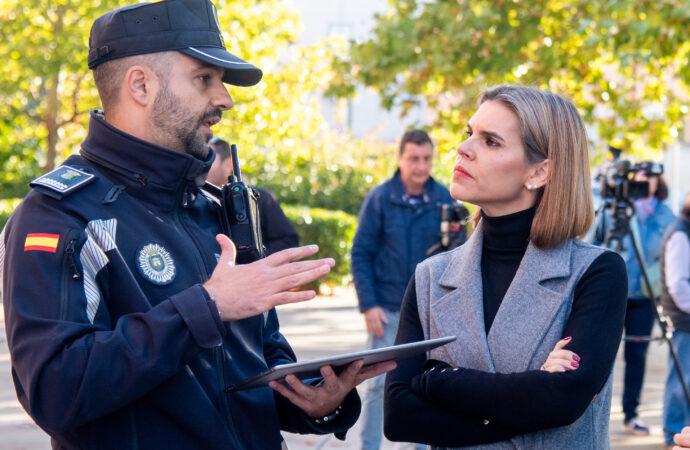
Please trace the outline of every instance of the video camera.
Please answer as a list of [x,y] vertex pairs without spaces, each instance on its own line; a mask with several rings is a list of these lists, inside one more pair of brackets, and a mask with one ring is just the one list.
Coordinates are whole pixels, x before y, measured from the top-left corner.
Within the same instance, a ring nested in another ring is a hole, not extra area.
[[648,161],[633,164],[626,160],[617,160],[607,166],[600,176],[601,180],[601,185],[600,194],[603,199],[614,199],[617,201],[629,201],[649,196],[649,183],[646,181],[634,181],[631,176],[640,171],[643,171],[647,177],[663,175],[663,164]]
[[464,243],[466,236],[465,226],[469,218],[469,212],[465,206],[458,202],[452,203],[444,203],[440,205],[440,241],[426,251],[428,256],[432,255],[439,250],[446,251],[455,248]]

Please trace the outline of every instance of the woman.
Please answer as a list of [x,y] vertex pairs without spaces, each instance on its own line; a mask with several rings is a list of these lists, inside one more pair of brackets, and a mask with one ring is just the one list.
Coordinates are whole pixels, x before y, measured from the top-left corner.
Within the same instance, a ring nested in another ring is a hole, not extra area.
[[[425,356],[402,361],[386,380],[384,429],[388,439],[426,443],[438,448],[490,444],[482,448],[550,449],[557,448],[608,448],[608,427],[611,393],[611,371],[622,332],[627,287],[624,262],[616,253],[574,239],[587,231],[593,219],[586,136],[582,120],[572,103],[556,95],[533,88],[516,86],[498,86],[484,92],[479,108],[467,125],[467,139],[459,145],[450,191],[453,197],[480,206],[475,232],[463,246],[420,263],[403,300],[397,343],[456,334],[459,339]],[[568,356],[560,357],[566,344]]]

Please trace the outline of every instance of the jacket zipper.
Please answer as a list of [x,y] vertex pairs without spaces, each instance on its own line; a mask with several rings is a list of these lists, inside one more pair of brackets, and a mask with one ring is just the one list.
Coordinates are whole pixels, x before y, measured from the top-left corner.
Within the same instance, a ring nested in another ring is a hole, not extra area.
[[74,257],[77,240],[76,238],[71,238],[66,245],[64,253],[63,268],[63,273],[61,291],[60,313],[59,316],[63,321],[66,317],[69,292],[69,286],[72,280],[80,279],[80,275],[78,271]]
[[[232,426],[233,420],[228,401],[228,394],[223,391],[227,384],[225,380],[225,362],[223,356],[223,343],[214,350],[217,363],[217,374],[221,391],[223,408],[225,413],[228,426]],[[185,226],[180,216],[179,207],[176,207],[173,214],[174,220],[180,228],[189,239],[197,265],[204,280],[210,278],[205,267],[201,252],[193,236]]]
[[143,186],[147,185],[147,180],[145,175],[132,171],[95,155],[89,152],[82,147],[81,152],[82,155],[86,160],[98,165],[105,167],[124,176],[131,178],[139,182]]

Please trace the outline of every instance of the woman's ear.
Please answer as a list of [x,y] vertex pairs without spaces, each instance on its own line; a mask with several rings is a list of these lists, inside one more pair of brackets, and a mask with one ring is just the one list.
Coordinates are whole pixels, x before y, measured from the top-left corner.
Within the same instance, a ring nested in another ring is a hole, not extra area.
[[527,185],[534,187],[531,189],[537,189],[543,187],[550,179],[552,175],[553,167],[553,161],[549,159],[544,160],[535,164],[531,170],[527,181]]

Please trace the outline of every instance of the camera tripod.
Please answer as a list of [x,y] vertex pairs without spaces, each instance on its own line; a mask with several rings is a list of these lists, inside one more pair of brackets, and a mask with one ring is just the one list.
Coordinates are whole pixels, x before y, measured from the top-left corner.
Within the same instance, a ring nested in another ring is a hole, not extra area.
[[[630,237],[642,278],[648,292],[652,293],[652,287],[640,252],[640,248],[635,235],[630,229],[630,221],[634,214],[634,208],[629,200],[617,200],[603,203],[596,215],[605,214],[605,209],[610,208],[613,219],[613,227],[605,233],[604,245],[619,253],[624,249],[622,240],[626,235]],[[657,340],[664,340],[668,345],[670,354],[682,385],[686,402],[690,407],[690,391],[685,381],[676,350],[671,340],[672,332],[669,328],[668,318],[664,314],[660,302],[653,295],[647,298],[651,302],[655,318],[661,329],[661,337],[655,338],[651,336],[627,336],[623,337],[625,341],[637,342]]]

